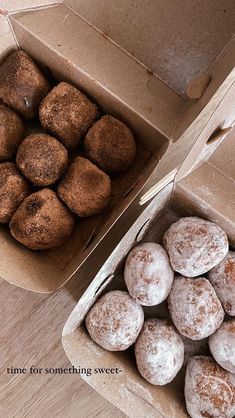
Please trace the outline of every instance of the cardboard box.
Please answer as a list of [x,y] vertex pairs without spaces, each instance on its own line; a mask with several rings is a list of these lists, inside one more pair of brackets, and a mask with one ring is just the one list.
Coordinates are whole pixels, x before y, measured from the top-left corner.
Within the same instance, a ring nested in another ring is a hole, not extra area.
[[[192,152],[186,159],[177,175],[178,179],[168,184],[151,202],[123,238],[96,276],[70,315],[64,327],[62,335],[62,342],[65,352],[73,366],[79,368],[119,368],[123,372],[116,375],[103,374],[81,375],[86,382],[130,417],[182,418],[188,416],[186,412],[183,393],[184,383],[184,367],[171,383],[165,386],[153,386],[143,379],[136,369],[132,348],[122,352],[110,352],[103,349],[91,340],[84,325],[84,318],[91,307],[100,295],[110,290],[119,289],[126,289],[123,277],[123,266],[127,255],[131,248],[140,242],[149,241],[161,243],[163,235],[170,225],[181,217],[195,215],[215,222],[221,226],[228,235],[231,246],[235,248],[235,214],[234,209],[235,187],[235,128],[222,139],[205,146],[207,156],[200,160],[186,177],[181,176],[195,160],[191,158],[197,147]],[[205,340],[191,342],[183,337],[185,344],[185,360],[189,355],[208,353]],[[169,316],[166,306],[166,301],[156,307],[144,307],[145,317],[156,317],[165,318]]]
[[[141,147],[151,154],[150,160],[136,168],[135,175],[122,184],[115,185],[117,203],[112,211],[89,220],[79,226],[71,241],[59,250],[36,253],[28,250],[12,239],[4,226],[0,229],[0,242],[2,254],[0,266],[1,277],[21,287],[39,292],[51,292],[57,290],[77,272],[82,264],[86,262],[89,269],[89,254],[96,249],[101,264],[144,208],[138,205],[140,195],[168,174],[172,180],[177,170],[203,131],[208,126],[208,138],[216,128],[225,128],[231,125],[234,115],[224,104],[231,90],[235,77],[235,41],[233,37],[234,30],[235,8],[233,0],[215,1],[174,1],[166,0],[148,1],[144,7],[142,0],[102,0],[98,2],[91,0],[67,0],[56,3],[52,0],[1,0],[0,28],[1,37],[0,50],[1,60],[14,48],[21,47],[43,66],[49,67],[56,79],[70,81],[96,100],[103,110],[120,118],[132,128]],[[197,100],[188,98],[186,94],[187,84],[199,77],[199,81],[190,84],[190,96],[203,85],[201,97]],[[220,106],[225,115],[216,119],[216,123],[207,125]]]

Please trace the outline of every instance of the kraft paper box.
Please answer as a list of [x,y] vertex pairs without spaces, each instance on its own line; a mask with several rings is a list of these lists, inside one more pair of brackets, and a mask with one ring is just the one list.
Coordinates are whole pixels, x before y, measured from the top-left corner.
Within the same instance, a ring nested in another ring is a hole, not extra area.
[[138,144],[140,157],[130,174],[114,183],[113,188],[115,197],[113,207],[102,215],[87,220],[78,224],[72,239],[61,248],[53,251],[35,252],[28,250],[10,237],[7,227],[1,226],[0,233],[1,258],[0,267],[0,276],[10,282],[27,289],[39,292],[51,292],[57,290],[74,276],[83,263],[90,269],[89,256],[94,250],[101,265],[143,209],[139,204],[140,197],[152,186],[166,177],[173,181],[187,155],[192,154],[192,161],[184,167],[183,177],[201,151],[202,141],[211,140],[217,131],[230,127],[234,120],[234,92],[232,88],[235,77],[235,42],[234,37],[235,6],[233,0],[215,1],[184,1],[158,0],[154,1],[130,0],[67,0],[55,3],[49,0],[27,1],[1,0],[0,5],[0,60],[17,47],[24,49],[45,69],[49,69],[57,80],[68,80],[95,100],[103,110],[123,120],[133,130]]
[[[107,368],[115,367],[123,372],[111,376],[106,373],[86,375],[82,373],[81,377],[98,392],[120,409],[131,418],[149,417],[154,418],[183,418],[187,416],[184,399],[184,383],[185,365],[174,380],[166,386],[155,386],[145,381],[137,371],[132,348],[122,352],[110,352],[105,350],[92,341],[87,332],[84,323],[85,316],[97,299],[103,294],[110,290],[126,290],[123,275],[123,269],[126,257],[131,248],[142,242],[149,241],[160,243],[165,232],[173,222],[184,216],[198,216],[215,222],[225,230],[228,236],[231,248],[235,248],[235,213],[234,208],[235,186],[235,127],[229,133],[217,142],[205,144],[205,136],[201,141],[202,151],[192,170],[193,155],[196,151],[196,144],[184,162],[176,177],[175,181],[170,183],[161,190],[143,212],[123,238],[97,274],[92,282],[73,310],[65,324],[62,335],[62,343],[66,354],[74,367],[81,367],[94,369],[98,367]],[[202,354],[209,355],[207,340],[193,341],[183,337],[185,345],[185,362],[192,355]],[[166,301],[157,306],[144,307],[145,317],[169,318]],[[191,164],[190,174],[183,176]]]

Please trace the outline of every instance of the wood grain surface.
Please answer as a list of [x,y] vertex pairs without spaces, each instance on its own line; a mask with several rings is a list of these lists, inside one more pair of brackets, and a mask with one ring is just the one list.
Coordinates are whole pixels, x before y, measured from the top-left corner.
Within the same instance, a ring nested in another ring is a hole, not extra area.
[[[79,375],[65,374],[45,374],[44,370],[39,374],[7,374],[7,368],[14,367],[19,367],[28,369],[32,366],[43,368],[69,367],[71,366],[63,350],[61,343],[61,331],[66,320],[91,278],[92,274],[88,275],[85,266],[79,274],[64,288],[60,292],[52,294],[39,294],[23,290],[0,279],[0,312],[1,318],[0,341],[1,362],[0,367],[0,418],[43,418],[92,418],[96,417],[109,418],[124,418],[124,414],[109,403],[86,384]],[[92,264],[99,263],[94,255]]]

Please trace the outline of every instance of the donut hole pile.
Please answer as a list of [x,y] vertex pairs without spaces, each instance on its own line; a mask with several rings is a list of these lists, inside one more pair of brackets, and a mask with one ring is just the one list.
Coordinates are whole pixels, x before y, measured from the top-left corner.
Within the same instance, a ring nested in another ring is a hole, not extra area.
[[[188,413],[193,418],[213,417],[217,418],[233,418],[235,411],[235,320],[230,316],[234,315],[235,301],[235,252],[230,250],[226,233],[216,224],[197,217],[185,217],[172,224],[164,235],[162,245],[152,242],[144,242],[132,248],[125,261],[123,273],[117,277],[116,287],[113,282],[111,290],[101,296],[88,313],[85,320],[86,329],[93,340],[106,350],[115,351],[130,350],[130,360],[134,356],[136,368],[143,378],[153,385],[165,385],[172,381],[183,367],[186,367],[185,385],[185,400]],[[117,290],[117,282],[121,290]]]
[[[124,123],[110,115],[103,115],[97,105],[75,87],[67,82],[61,82],[53,87],[33,60],[22,49],[13,52],[5,59],[0,68],[0,223],[9,224],[11,234],[15,239],[28,248],[34,250],[43,250],[55,248],[65,243],[70,238],[77,217],[84,218],[99,214],[109,205],[113,194],[111,179],[121,176],[129,171],[136,159],[136,143],[132,132]],[[32,119],[36,123],[40,122],[40,127],[35,134],[29,130]]]

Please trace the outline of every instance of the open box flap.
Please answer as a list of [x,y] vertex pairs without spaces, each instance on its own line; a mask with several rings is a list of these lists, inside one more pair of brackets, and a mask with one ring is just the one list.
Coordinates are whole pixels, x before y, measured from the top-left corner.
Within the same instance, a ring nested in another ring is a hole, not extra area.
[[[185,92],[186,86],[189,82],[199,75],[208,74],[210,81],[203,94],[199,100],[189,100],[180,117],[172,138],[174,142],[184,133],[204,108],[235,66],[235,40],[234,36],[235,6],[233,0],[221,2],[216,0],[208,1],[200,0],[196,2],[188,1],[183,3],[177,0],[173,4],[171,0],[149,2],[144,9],[141,0],[130,0],[114,1],[111,8],[108,0],[101,0],[97,10],[95,0],[65,0],[64,3],[102,33],[152,72],[162,81],[180,93]],[[205,117],[209,118],[213,112],[212,105],[201,116],[201,123]],[[214,110],[222,93],[220,90],[219,95],[213,97]],[[222,86],[224,94],[226,86]]]
[[222,101],[224,97],[230,88],[234,81],[235,75],[235,37],[234,35],[218,57],[208,73],[210,77],[209,83],[203,92],[203,95],[197,100],[190,100],[174,133],[173,142],[177,141],[180,136],[190,139],[190,135],[194,135],[196,133],[200,133],[206,119],[208,121]]
[[4,58],[13,48],[16,48],[16,43],[8,21],[5,15],[4,14],[0,14],[0,34],[1,38],[0,47],[0,56]]
[[[214,5],[215,13],[213,24],[218,23],[216,32],[218,39],[214,35],[209,38],[212,44],[204,53],[201,49],[210,30],[202,29],[207,19],[204,15],[212,12],[207,8],[200,10],[200,18],[197,23],[198,29],[190,24],[185,33],[180,35],[186,37],[189,31],[191,35],[191,44],[194,38],[197,45],[194,52],[200,64],[200,74],[204,71],[208,71],[211,80],[201,100],[188,100],[168,86],[167,79],[162,81],[158,74],[147,67],[144,58],[140,60],[136,57],[137,52],[122,48],[121,44],[116,42],[106,34],[101,25],[98,29],[85,20],[83,15],[92,7],[93,13],[96,8],[92,1],[88,1],[85,6],[80,0],[74,4],[70,2],[50,8],[22,12],[11,16],[12,24],[21,42],[22,46],[32,54],[27,33],[40,40],[39,51],[34,51],[35,58],[40,60],[40,55],[45,54],[45,47],[42,52],[42,43],[65,60],[79,66],[91,81],[98,83],[112,94],[116,96],[160,132],[175,141],[183,134],[206,105],[234,67],[235,59],[235,42],[231,41],[234,29],[232,17],[235,13],[235,7],[227,4],[226,14],[222,9],[222,5]],[[164,56],[164,47],[165,37],[160,46],[156,47],[156,39],[151,36],[152,26],[144,27],[144,19],[150,20],[156,13],[159,19],[159,9],[164,16],[170,5],[164,6],[165,12],[160,8],[160,1],[152,5],[153,11],[149,7],[142,13],[139,24],[148,35],[139,37],[139,48],[151,55],[151,59],[158,65],[159,57]],[[125,5],[110,9],[110,6],[106,8],[106,22],[108,26],[118,12],[116,24],[112,25],[114,31],[125,33],[125,37],[135,46],[137,42],[134,36],[132,20],[128,26],[120,17],[125,12],[133,14],[133,18],[139,19],[139,1],[135,1],[136,7],[130,6],[129,0]],[[174,60],[177,54],[183,54],[178,67],[174,65],[169,65],[169,60],[165,59],[166,78],[168,65],[174,75],[179,70],[181,75],[190,70],[195,71],[195,67],[190,60],[189,56],[180,47],[173,50],[170,58]],[[97,97],[95,87],[91,84],[83,87],[102,104],[102,97]],[[177,30],[183,26],[177,21],[181,15],[177,13],[174,20]],[[188,7],[188,13],[193,13],[198,6],[190,3]],[[170,38],[172,43],[175,38],[173,25],[167,30],[172,32]],[[98,15],[105,4],[104,0],[99,8]],[[150,54],[151,47],[155,49],[156,54]],[[212,100],[215,106],[218,96],[215,96]],[[193,76],[187,75],[187,81],[191,80]],[[84,13],[78,13],[82,5]],[[227,33],[224,29],[224,22],[226,22]],[[211,60],[210,65],[206,63],[207,59]],[[46,31],[49,24],[50,32]],[[195,36],[196,29],[199,37]],[[144,44],[148,41],[148,47]],[[75,37],[77,42],[74,44]]]
[[235,128],[233,128],[226,136],[219,141],[219,145],[214,151],[186,176],[176,182],[174,201],[179,210],[187,206],[189,215],[193,211],[199,216],[209,219],[217,223],[224,229],[228,236],[229,240],[231,246],[235,247],[235,157]]
[[147,67],[167,84],[182,94],[185,90],[187,83],[205,71],[209,70],[234,33],[235,9],[233,0],[199,0],[195,1],[191,0],[181,1],[182,0],[165,0],[145,1],[144,5],[142,0],[99,0],[99,7],[96,0],[65,0],[64,3],[111,39],[117,44]]
[[63,0],[1,0],[0,3],[1,9],[10,13],[10,12],[14,12],[22,10],[30,10],[43,7],[47,7],[53,5],[63,3]]
[[[234,68],[215,94],[211,100],[192,124],[181,137],[180,141],[171,143],[166,152],[160,161],[157,167],[151,175],[141,192],[141,197],[140,202],[148,202],[148,194],[152,192],[152,198],[155,194],[154,189],[158,192],[164,185],[164,178],[168,176],[171,171],[178,167],[178,170],[172,172],[172,176],[169,180],[173,180],[178,181],[185,176],[204,160],[206,160],[223,139],[228,135],[229,131],[233,126],[235,121],[235,68]],[[235,39],[233,42],[233,48],[235,48]],[[192,139],[196,137],[197,139],[193,143]]]
[[[209,121],[202,130],[198,138],[180,167],[175,180],[177,181],[186,176],[195,166],[199,164],[209,156],[220,143],[220,141],[224,139],[223,130],[226,130],[225,136],[228,134],[226,129],[229,127],[233,127],[235,123],[235,67],[228,77],[230,79],[229,88],[225,87],[225,93],[223,96],[223,100],[220,100],[209,120]],[[213,141],[213,134],[218,131],[220,131],[220,135],[217,135],[217,140]],[[228,79],[223,83],[227,85]],[[223,90],[223,84],[220,89]]]

